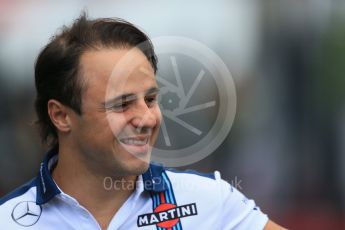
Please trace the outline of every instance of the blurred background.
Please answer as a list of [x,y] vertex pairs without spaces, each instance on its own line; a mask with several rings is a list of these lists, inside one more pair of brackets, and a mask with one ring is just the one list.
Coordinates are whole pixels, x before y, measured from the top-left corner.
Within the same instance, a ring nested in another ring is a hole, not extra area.
[[340,0],[267,0],[181,1],[82,1],[4,0],[0,1],[0,196],[5,194],[37,174],[40,162],[47,148],[42,146],[34,124],[35,116],[33,105],[35,96],[34,77],[34,64],[38,53],[63,24],[69,25],[85,9],[91,17],[118,17],[123,18],[139,26],[153,38],[159,36],[183,36],[199,41],[213,50],[225,63],[232,73],[237,91],[237,112],[232,129],[222,145],[211,155],[199,162],[184,168],[193,168],[204,172],[219,170],[228,182],[240,182],[240,191],[252,198],[271,219],[290,229],[345,229],[345,2]]

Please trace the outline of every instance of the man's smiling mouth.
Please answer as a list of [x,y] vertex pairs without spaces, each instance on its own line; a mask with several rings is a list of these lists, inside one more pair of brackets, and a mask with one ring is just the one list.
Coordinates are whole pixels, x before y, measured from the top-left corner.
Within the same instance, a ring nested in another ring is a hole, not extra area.
[[142,146],[147,144],[149,140],[149,139],[148,135],[147,137],[138,137],[124,138],[120,139],[120,142],[126,145]]
[[149,143],[150,137],[152,136],[137,136],[133,137],[128,137],[119,139],[120,144],[123,146],[126,151],[136,156],[140,156],[140,155],[149,153],[150,148]]

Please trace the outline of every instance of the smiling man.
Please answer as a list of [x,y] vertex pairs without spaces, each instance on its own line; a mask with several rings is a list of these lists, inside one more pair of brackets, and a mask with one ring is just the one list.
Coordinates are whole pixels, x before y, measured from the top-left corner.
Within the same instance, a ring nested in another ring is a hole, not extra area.
[[157,62],[153,47],[148,37],[133,25],[120,19],[104,19],[90,20],[83,15],[70,27],[66,27],[49,42],[39,55],[35,67],[35,79],[37,96],[35,104],[43,140],[48,142],[52,147],[43,161],[37,177],[0,200],[0,229],[110,229],[160,229],[178,230],[186,229],[282,229],[267,218],[254,203],[222,179],[219,173],[204,175],[187,172],[176,172],[150,162],[151,149],[157,138],[162,117],[157,101],[159,89],[155,77]]

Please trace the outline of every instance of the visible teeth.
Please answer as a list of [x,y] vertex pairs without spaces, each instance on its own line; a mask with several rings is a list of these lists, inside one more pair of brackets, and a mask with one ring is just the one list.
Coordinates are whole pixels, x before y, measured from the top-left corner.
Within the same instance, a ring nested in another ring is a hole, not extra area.
[[125,143],[123,144],[134,145],[145,145],[147,143],[148,139],[147,137],[145,140],[141,140],[129,139],[122,139],[121,142]]

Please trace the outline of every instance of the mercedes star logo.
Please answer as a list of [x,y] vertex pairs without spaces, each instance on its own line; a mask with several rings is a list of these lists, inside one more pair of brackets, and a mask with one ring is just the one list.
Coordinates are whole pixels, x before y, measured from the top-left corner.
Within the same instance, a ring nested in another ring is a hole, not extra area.
[[42,210],[41,206],[32,201],[23,201],[19,203],[14,207],[11,215],[13,220],[14,221],[18,224],[25,227],[28,227],[33,225],[36,224],[40,217],[42,212]]

